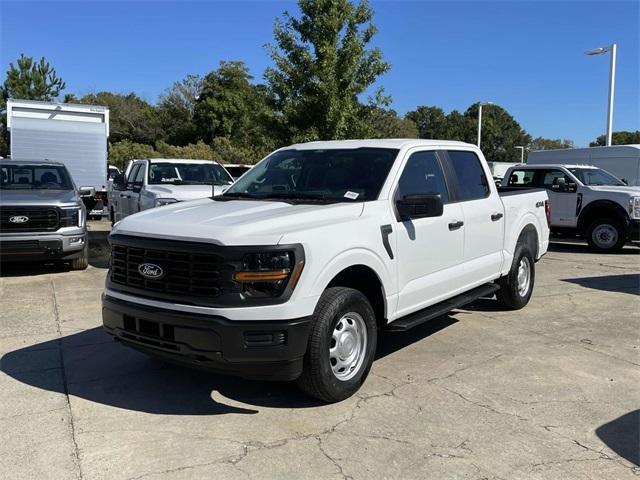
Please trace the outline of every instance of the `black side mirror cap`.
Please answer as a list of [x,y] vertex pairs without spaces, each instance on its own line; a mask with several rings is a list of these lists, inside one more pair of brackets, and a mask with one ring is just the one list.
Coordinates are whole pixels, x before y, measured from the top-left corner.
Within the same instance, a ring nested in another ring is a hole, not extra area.
[[405,220],[432,217],[437,217],[442,215],[444,205],[440,193],[428,193],[424,194],[407,195],[396,201],[396,207],[401,220]]
[[126,187],[126,178],[125,174],[121,173],[120,174],[116,174],[113,178],[113,187],[119,190],[124,190]]

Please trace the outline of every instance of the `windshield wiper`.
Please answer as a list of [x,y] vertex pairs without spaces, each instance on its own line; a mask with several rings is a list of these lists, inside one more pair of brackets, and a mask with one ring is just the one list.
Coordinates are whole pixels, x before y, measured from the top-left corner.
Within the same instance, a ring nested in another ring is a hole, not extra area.
[[328,199],[326,194],[321,193],[293,192],[273,192],[264,196],[264,198],[269,199],[284,199],[293,201],[300,200],[322,202],[335,202],[339,200],[334,199]]
[[234,192],[230,193],[226,193],[212,197],[214,200],[223,201],[227,201],[237,199],[242,199],[259,200],[263,199],[261,197],[257,197],[251,194],[244,192]]

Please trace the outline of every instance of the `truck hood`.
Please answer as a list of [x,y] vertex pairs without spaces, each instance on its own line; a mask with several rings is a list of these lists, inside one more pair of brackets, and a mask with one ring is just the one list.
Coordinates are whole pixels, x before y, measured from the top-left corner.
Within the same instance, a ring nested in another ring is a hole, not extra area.
[[112,230],[112,234],[120,234],[210,243],[222,245],[277,245],[284,234],[292,232],[352,221],[360,216],[363,210],[363,203],[341,203],[325,205],[291,204],[275,201],[251,201],[241,200],[219,201],[207,198],[184,203],[174,204],[148,210],[132,215],[117,223]]
[[44,189],[40,190],[3,190],[0,190],[0,206],[72,206],[81,203],[80,198],[75,190],[48,190]]
[[[147,185],[147,192],[151,192],[158,198],[173,198],[179,201],[187,201],[209,197],[212,195],[212,189],[211,185]],[[218,195],[224,192],[229,186],[226,185],[222,186],[214,186],[214,195]]]
[[590,188],[595,191],[602,192],[606,192],[625,193],[631,196],[640,196],[640,186],[591,186]]

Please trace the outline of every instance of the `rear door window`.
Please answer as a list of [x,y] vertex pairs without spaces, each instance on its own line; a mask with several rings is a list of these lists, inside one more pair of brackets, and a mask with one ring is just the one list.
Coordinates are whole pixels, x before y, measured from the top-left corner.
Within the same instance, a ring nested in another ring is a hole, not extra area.
[[475,153],[468,151],[447,151],[450,166],[457,181],[457,201],[468,201],[485,198],[489,195],[490,189],[488,181],[484,170],[479,158]]
[[553,169],[554,170],[538,170],[538,174],[540,179],[540,182],[538,186],[547,189],[551,189],[558,188],[558,179],[564,178],[566,184],[570,183],[571,179],[562,171]]

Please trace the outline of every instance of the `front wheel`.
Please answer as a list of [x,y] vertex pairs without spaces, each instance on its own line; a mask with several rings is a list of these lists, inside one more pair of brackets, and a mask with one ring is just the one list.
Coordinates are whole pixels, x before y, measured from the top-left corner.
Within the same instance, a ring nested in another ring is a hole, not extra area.
[[517,244],[512,265],[508,274],[498,280],[500,288],[496,294],[497,299],[500,304],[507,309],[516,310],[523,308],[529,302],[533,289],[535,277],[535,264],[533,256],[528,247],[524,244]]
[[607,252],[618,251],[623,248],[625,241],[626,233],[621,223],[614,219],[600,218],[591,223],[587,230],[587,240],[590,246],[594,249],[601,252]]
[[362,385],[368,374],[374,358],[377,339],[377,327],[375,315],[369,301],[359,290],[343,287],[333,287],[326,290],[321,297],[313,315],[308,345],[303,364],[303,372],[297,381],[299,387],[308,395],[329,403],[341,401],[353,395]]
[[85,270],[88,266],[89,254],[88,241],[88,237],[85,241],[85,245],[80,256],[71,260],[71,270]]

